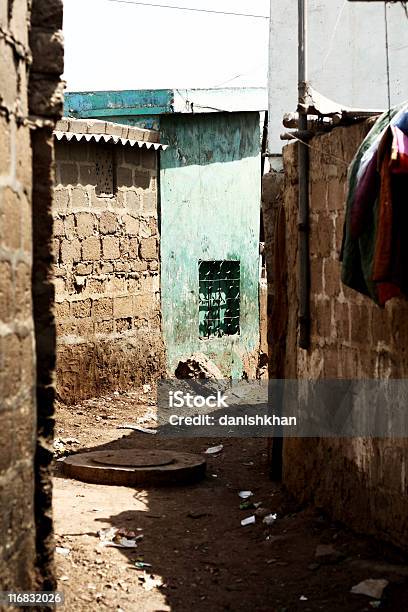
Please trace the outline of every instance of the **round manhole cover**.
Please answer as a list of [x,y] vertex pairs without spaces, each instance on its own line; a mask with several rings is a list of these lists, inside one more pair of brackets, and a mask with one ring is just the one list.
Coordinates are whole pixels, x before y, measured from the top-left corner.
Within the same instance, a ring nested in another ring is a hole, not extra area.
[[96,451],[68,456],[62,463],[63,471],[66,476],[91,483],[124,486],[163,486],[191,484],[205,478],[206,464],[204,456],[170,450],[137,449],[131,449]]
[[174,462],[174,455],[169,451],[151,450],[153,451],[141,450],[120,450],[118,451],[102,451],[93,453],[92,461],[101,464],[109,466],[128,467],[142,468],[143,467],[159,467],[169,465]]

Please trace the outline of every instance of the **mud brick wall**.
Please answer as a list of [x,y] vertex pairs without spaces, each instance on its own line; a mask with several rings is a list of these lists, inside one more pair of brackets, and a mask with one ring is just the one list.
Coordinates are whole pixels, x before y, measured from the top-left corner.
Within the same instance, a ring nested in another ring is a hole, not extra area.
[[[311,350],[305,351],[297,347],[298,288],[297,274],[288,274],[288,290],[289,317],[284,363],[285,377],[290,378],[407,378],[408,371],[408,302],[393,299],[383,310],[367,298],[341,284],[339,259],[344,221],[347,167],[370,127],[369,121],[354,126],[335,129],[332,133],[313,139],[310,144],[310,244],[311,266]],[[285,440],[284,461],[284,483],[301,502],[310,501],[329,512],[334,518],[361,532],[372,534],[408,549],[407,519],[408,515],[407,477],[408,443],[403,440],[368,440],[364,439],[316,440]],[[297,270],[298,261],[297,240],[297,147],[289,144],[284,150],[285,178],[286,259],[288,271]]]
[[36,437],[35,422],[35,383],[34,324],[32,311],[31,280],[32,257],[31,212],[32,161],[29,125],[24,125],[28,114],[28,99],[27,82],[30,59],[27,21],[29,16],[25,3],[16,3],[7,11],[7,3],[2,1],[0,17],[0,156],[0,366],[0,487],[1,491],[0,504],[0,572],[2,588],[20,587],[28,588],[32,585],[35,554],[33,457]]
[[[148,382],[160,376],[164,367],[164,351],[161,331],[157,170],[157,152],[143,148],[110,144],[62,141],[57,143],[57,183],[54,208],[54,237],[57,334],[58,340],[57,375],[57,390],[61,399],[66,403],[116,390],[123,390],[135,384]],[[102,146],[107,152],[112,145],[116,170],[116,193],[111,197],[99,197],[96,161]]]
[[[47,143],[56,119],[61,114],[62,104],[60,77],[63,66],[63,50],[60,30],[62,23],[62,3],[58,0],[8,0],[0,3],[0,317],[0,588],[17,590],[52,587],[54,583],[52,561],[52,526],[50,514],[50,481],[48,467],[50,454],[41,452],[51,443],[52,431],[41,430],[44,412],[50,417],[53,409],[51,393],[43,405],[37,402],[41,376],[45,369],[52,379],[52,362],[42,359],[46,352],[55,354],[55,345],[45,340],[42,347],[39,342],[38,294],[32,284],[42,291],[46,285],[48,265],[51,260],[51,242],[44,239],[52,225],[44,225],[41,256],[33,247],[36,230],[32,221],[40,207],[46,208],[52,196],[52,140],[41,150],[40,144]],[[53,295],[49,294],[41,307],[43,317],[52,318]],[[37,277],[31,270],[41,270],[42,280]],[[39,180],[42,192],[39,199]]]

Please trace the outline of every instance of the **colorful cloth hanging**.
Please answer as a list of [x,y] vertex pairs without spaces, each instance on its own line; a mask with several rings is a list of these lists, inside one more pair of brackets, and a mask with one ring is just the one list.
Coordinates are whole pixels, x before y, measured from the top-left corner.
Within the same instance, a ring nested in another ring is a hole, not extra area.
[[342,283],[370,297],[382,307],[391,297],[408,296],[408,103],[381,115],[360,147],[349,169],[349,183],[342,252]]

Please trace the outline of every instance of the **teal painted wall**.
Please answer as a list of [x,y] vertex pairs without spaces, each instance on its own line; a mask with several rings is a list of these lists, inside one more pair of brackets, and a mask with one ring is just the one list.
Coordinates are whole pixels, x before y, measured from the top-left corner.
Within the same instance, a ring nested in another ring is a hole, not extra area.
[[64,102],[64,115],[79,118],[92,118],[145,128],[158,130],[160,125],[160,116],[165,113],[170,113],[174,112],[173,106],[174,102],[174,92],[170,89],[163,90],[140,90],[112,91],[84,92],[66,92]]
[[[245,112],[166,116],[161,117],[162,142],[171,145],[161,156],[160,188],[161,192],[161,266],[163,323],[169,371],[174,372],[180,359],[196,352],[203,352],[213,359],[226,376],[242,377],[245,358],[259,348],[259,228],[261,195],[260,128],[259,113]],[[241,276],[240,288],[241,298],[240,335],[202,340],[199,336],[199,260],[228,260],[240,260]]]

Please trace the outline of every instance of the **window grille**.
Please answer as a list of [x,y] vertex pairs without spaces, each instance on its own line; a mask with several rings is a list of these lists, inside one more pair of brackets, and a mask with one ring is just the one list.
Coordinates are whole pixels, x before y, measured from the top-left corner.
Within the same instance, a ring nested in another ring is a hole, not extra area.
[[199,261],[199,333],[201,338],[219,337],[240,333],[240,261],[226,260],[224,261]]
[[96,147],[96,195],[99,197],[114,197],[115,193],[114,155],[113,147],[107,146],[105,147],[100,145]]

